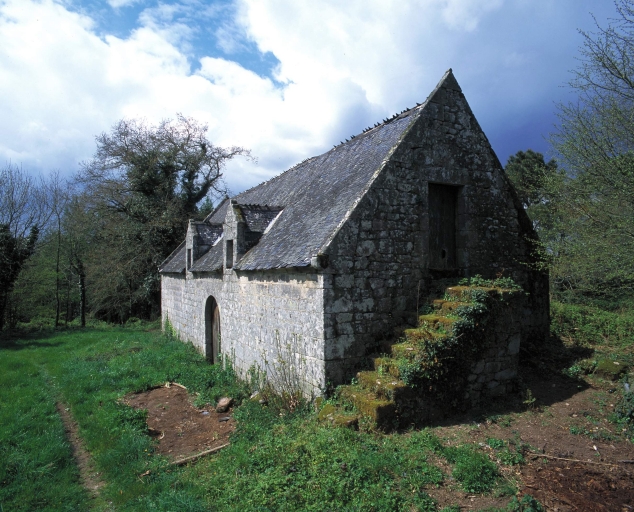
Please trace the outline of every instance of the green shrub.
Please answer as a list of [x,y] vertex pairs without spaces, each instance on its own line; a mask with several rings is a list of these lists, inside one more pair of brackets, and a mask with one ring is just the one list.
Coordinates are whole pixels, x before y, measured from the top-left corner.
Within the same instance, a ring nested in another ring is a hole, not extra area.
[[530,495],[526,494],[519,500],[515,496],[511,501],[505,510],[505,512],[547,512],[540,503]]
[[505,441],[498,439],[494,438],[490,438],[486,440],[487,445],[492,448],[498,450],[496,449],[501,449],[505,447],[506,445]]
[[621,347],[634,343],[634,311],[630,310],[619,312],[612,312],[593,307],[551,301],[551,331],[559,337],[571,339],[578,343],[591,345],[606,344]]
[[443,450],[443,454],[448,461],[454,465],[452,476],[460,482],[465,491],[470,492],[484,493],[490,491],[498,478],[499,474],[496,464],[491,461],[486,455],[477,451],[473,446],[463,446],[461,447],[448,447]]
[[631,438],[634,439],[634,391],[625,392],[621,400],[616,405],[613,413],[611,417],[612,421],[622,426],[628,431]]

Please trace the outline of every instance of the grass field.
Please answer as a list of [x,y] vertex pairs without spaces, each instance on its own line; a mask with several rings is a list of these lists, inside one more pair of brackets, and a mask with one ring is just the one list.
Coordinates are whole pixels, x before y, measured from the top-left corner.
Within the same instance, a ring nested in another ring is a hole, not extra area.
[[[523,461],[521,453],[506,441],[493,439],[484,443],[465,440],[453,445],[430,429],[390,435],[331,428],[318,424],[311,407],[305,406],[291,414],[282,409],[246,400],[251,390],[236,380],[231,370],[210,365],[191,347],[152,330],[101,327],[95,328],[24,333],[0,339],[0,512],[19,510],[114,510],[165,511],[231,510],[440,511],[432,491],[445,486],[466,494],[499,497],[505,504],[501,510],[529,510],[529,500],[522,506],[514,496],[518,489],[514,472],[507,469]],[[197,395],[197,403],[214,403],[219,397],[229,395],[243,401],[234,414],[239,426],[228,448],[191,466],[171,467],[166,459],[154,453],[154,442],[147,434],[145,413],[122,404],[118,399],[131,392],[144,390],[169,381],[179,382]],[[83,490],[56,405],[63,402],[78,423],[80,435],[104,484],[96,497]],[[460,510],[445,504],[445,511]],[[499,458],[488,456],[496,448]]]

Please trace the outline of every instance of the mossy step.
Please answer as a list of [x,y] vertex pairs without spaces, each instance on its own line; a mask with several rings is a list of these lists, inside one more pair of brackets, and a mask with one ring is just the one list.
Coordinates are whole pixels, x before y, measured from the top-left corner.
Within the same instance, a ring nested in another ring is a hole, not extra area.
[[391,347],[393,359],[406,359],[411,361],[427,359],[429,352],[423,345],[415,343],[404,342],[395,344]]
[[623,374],[627,372],[628,366],[621,362],[615,361],[611,359],[604,359],[599,361],[594,371],[594,375],[597,375],[603,378],[608,379],[614,381],[618,380]]
[[379,398],[398,402],[399,399],[406,398],[413,394],[413,389],[408,386],[403,382],[388,374],[382,374],[376,371],[362,371],[357,374],[358,385],[362,388],[371,391]]
[[449,331],[452,327],[456,320],[448,317],[436,314],[427,314],[419,316],[419,325],[422,327],[428,326],[435,330],[442,329]]
[[365,416],[369,417],[379,428],[388,428],[392,426],[396,416],[396,404],[392,401],[379,398],[376,394],[370,391],[354,385],[347,385],[338,387],[339,398],[354,405],[358,412]]
[[506,299],[517,293],[517,291],[504,288],[476,286],[452,286],[445,289],[445,295],[453,298],[454,299],[465,301],[471,301],[475,291],[483,292],[492,297]]
[[435,299],[432,303],[433,308],[438,312],[443,315],[450,314],[454,313],[456,309],[460,307],[469,305],[469,303],[457,300]]
[[386,373],[396,378],[400,377],[399,376],[399,372],[396,360],[390,357],[384,356],[373,358],[373,362],[374,370],[381,373],[386,374]]
[[327,423],[333,426],[341,426],[349,428],[357,429],[358,427],[359,415],[342,411],[336,406],[333,404],[326,404],[318,411],[318,422]]
[[442,333],[432,329],[429,327],[424,326],[422,327],[406,329],[404,332],[405,339],[410,343],[417,343],[423,341],[434,341],[444,339],[447,337],[447,333]]

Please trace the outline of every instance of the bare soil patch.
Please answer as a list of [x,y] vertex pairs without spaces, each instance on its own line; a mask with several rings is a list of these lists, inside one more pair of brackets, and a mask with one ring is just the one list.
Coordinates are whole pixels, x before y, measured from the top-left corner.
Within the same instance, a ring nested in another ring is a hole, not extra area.
[[[489,454],[492,459],[497,459],[500,453],[489,447],[486,440],[493,438],[508,441],[514,446],[520,446],[526,460],[523,464],[511,466],[501,465],[502,474],[516,485],[521,495],[529,494],[541,502],[548,511],[634,511],[634,446],[607,417],[613,411],[620,384],[593,377],[586,378],[585,382],[550,373],[533,372],[522,376],[535,401],[528,411],[522,402],[524,397],[494,405],[497,410],[454,419],[434,431],[448,444],[457,445],[467,442],[479,443]],[[443,505],[458,504],[465,510],[477,510],[484,507],[501,506],[493,497],[462,495],[458,492],[431,492]]]
[[99,473],[95,471],[92,459],[90,454],[85,448],[81,439],[77,422],[75,421],[66,405],[61,402],[57,402],[56,407],[64,425],[66,435],[71,447],[74,459],[78,467],[82,484],[90,493],[93,496],[97,496],[101,487],[105,484],[99,477]]
[[193,406],[186,388],[173,384],[168,387],[159,387],[147,391],[126,396],[123,402],[137,409],[144,409],[148,411],[147,421],[149,434],[157,440],[157,452],[170,458],[175,462],[204,451],[220,447],[228,443],[230,434],[235,430],[236,423],[232,416],[232,409],[224,413],[217,413],[211,406],[199,409]]

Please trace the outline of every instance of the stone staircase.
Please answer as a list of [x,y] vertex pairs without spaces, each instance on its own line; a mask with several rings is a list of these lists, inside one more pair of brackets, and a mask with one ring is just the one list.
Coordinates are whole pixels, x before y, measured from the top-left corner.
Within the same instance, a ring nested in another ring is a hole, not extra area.
[[319,420],[335,425],[356,426],[361,420],[380,430],[391,430],[428,422],[459,406],[475,405],[488,395],[498,396],[512,389],[517,370],[519,347],[519,323],[516,318],[521,312],[516,299],[522,295],[518,290],[487,286],[447,286],[427,306],[428,313],[419,316],[417,327],[404,330],[401,338],[386,346],[386,353],[371,357],[373,369],[359,372],[351,384],[338,387],[336,402],[317,402]]

